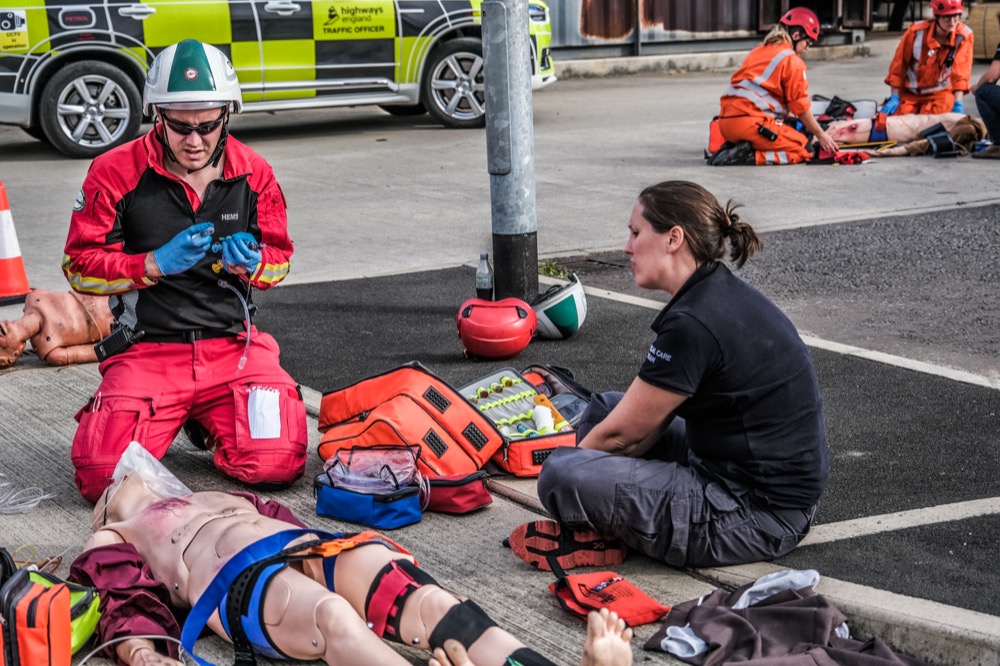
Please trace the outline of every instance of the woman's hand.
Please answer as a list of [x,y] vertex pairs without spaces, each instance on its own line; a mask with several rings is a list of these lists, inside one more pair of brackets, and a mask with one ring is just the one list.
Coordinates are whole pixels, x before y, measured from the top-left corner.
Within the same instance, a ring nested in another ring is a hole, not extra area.
[[683,403],[686,397],[654,386],[637,377],[632,383],[621,400],[606,417],[594,426],[579,443],[580,448],[593,449],[630,457],[641,457],[660,438],[677,407]]
[[160,654],[151,648],[142,648],[136,652],[133,656],[130,666],[184,666],[183,662],[174,659],[168,656]]
[[428,661],[428,666],[475,666],[469,658],[466,650],[457,640],[449,639],[444,642],[444,647],[438,647],[433,652],[433,657]]
[[816,133],[816,139],[819,143],[820,147],[829,152],[834,153],[838,151],[838,143],[824,130],[820,130],[820,133]]
[[147,639],[137,638],[123,641],[116,650],[118,657],[131,666],[185,666],[182,662],[156,652],[154,643]]

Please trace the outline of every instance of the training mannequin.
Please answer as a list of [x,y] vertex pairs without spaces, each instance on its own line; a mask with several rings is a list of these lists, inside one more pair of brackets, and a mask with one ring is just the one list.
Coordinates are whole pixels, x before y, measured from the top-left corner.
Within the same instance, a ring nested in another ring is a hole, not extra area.
[[[960,113],[912,114],[887,116],[885,120],[885,141],[894,141],[898,144],[922,139],[919,133],[940,123],[949,134],[964,126],[975,128],[981,133],[980,139],[986,135],[986,128],[979,119]],[[875,121],[870,118],[849,120],[835,120],[827,126],[826,131],[838,145],[865,143],[879,140],[872,138],[872,126]]]
[[0,321],[0,368],[11,366],[21,355],[28,339],[40,359],[51,365],[64,365],[97,361],[93,346],[110,332],[112,318],[107,296],[95,296],[70,292],[61,293],[35,289],[26,298],[23,317],[16,320]]
[[[438,585],[403,548],[375,532],[335,535],[308,529],[286,507],[248,493],[192,492],[137,442],[130,443],[115,469],[112,482],[94,505],[92,535],[71,568],[70,579],[97,588],[101,595],[101,618],[97,631],[100,641],[122,641],[104,647],[104,654],[131,666],[178,665],[176,643],[131,636],[180,637],[190,651],[204,623],[223,638],[232,638],[239,655],[241,636],[265,657],[324,661],[339,666],[409,663],[379,637],[423,649],[442,647],[447,639],[458,640],[478,666],[552,666],[549,661],[497,626],[473,601],[461,601]],[[598,636],[605,644],[616,627],[619,640],[631,637],[614,621]],[[191,608],[183,633],[179,631],[172,608]],[[583,661],[587,666],[611,662]]]
[[[117,587],[101,573],[107,549],[137,553],[143,560],[142,572],[165,586],[171,607],[192,607],[225,563],[246,546],[295,526],[291,512],[273,503],[258,503],[257,498],[220,492],[200,492],[168,498],[152,490],[142,477],[134,473],[112,487],[94,506],[94,533],[74,565],[71,577],[99,587],[103,598]],[[269,579],[260,603],[266,634],[272,646],[289,658],[307,660],[321,659],[337,666],[409,663],[366,625],[368,598],[381,571],[393,563],[414,563],[413,557],[394,549],[392,542],[375,536],[338,554],[333,572],[336,595],[326,588],[322,558],[291,563]],[[416,648],[431,649],[429,639],[440,621],[461,602],[422,573],[416,577],[417,588],[401,601],[398,624],[399,641]],[[468,645],[469,657],[481,666],[515,663],[530,665],[551,663],[493,624]],[[130,638],[114,648],[121,661],[132,666],[181,663],[158,654],[152,640]],[[98,630],[102,640],[137,633],[176,634],[176,626],[150,632],[148,624],[139,632],[123,627],[131,620],[112,617],[106,611]],[[228,636],[216,611],[207,624],[219,635]],[[314,540],[307,534],[291,544]],[[460,623],[468,624],[468,618],[455,614]],[[133,610],[148,611],[149,602]],[[170,648],[171,658],[176,656],[176,648]],[[484,613],[479,621],[489,623]]]

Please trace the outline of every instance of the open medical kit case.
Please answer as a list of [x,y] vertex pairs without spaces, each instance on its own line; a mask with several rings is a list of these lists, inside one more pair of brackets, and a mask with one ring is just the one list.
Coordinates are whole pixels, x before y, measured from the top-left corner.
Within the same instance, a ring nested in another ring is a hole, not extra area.
[[532,365],[520,371],[508,367],[480,378],[460,388],[459,392],[487,418],[504,440],[492,457],[492,461],[516,476],[537,477],[545,460],[557,446],[576,446],[576,428],[590,399],[591,391],[578,383],[569,370],[547,365]]

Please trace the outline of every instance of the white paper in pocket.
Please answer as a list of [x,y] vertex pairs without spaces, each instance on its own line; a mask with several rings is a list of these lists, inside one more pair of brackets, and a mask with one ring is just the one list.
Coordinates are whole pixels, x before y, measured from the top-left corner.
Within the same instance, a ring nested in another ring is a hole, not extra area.
[[280,394],[277,389],[256,386],[250,389],[248,400],[248,416],[251,439],[273,439],[281,436]]

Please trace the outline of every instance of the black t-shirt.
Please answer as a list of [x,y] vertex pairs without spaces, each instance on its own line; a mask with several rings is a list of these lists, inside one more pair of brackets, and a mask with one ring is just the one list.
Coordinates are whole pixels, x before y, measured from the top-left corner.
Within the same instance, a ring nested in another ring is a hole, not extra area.
[[739,495],[749,492],[761,503],[785,508],[808,508],[817,502],[826,486],[829,466],[820,395],[811,356],[789,319],[764,295],[737,277],[724,265],[710,261],[698,268],[651,325],[657,336],[639,370],[639,378],[657,387],[688,397],[675,412],[685,419],[691,465]]

